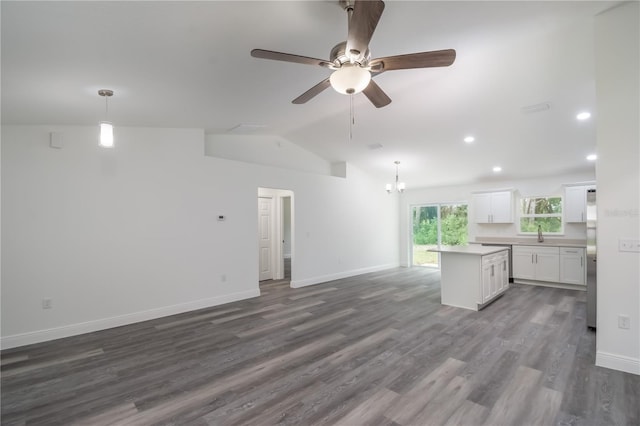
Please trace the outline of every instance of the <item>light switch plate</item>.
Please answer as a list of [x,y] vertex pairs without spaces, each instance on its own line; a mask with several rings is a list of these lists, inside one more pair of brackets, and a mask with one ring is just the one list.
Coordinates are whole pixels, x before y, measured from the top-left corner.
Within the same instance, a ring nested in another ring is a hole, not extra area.
[[630,239],[620,239],[619,242],[619,251],[622,252],[640,252],[640,240]]

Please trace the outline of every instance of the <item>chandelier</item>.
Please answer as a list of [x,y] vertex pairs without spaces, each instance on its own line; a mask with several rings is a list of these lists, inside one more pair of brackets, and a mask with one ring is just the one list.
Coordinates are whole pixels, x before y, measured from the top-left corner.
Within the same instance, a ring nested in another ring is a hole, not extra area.
[[386,189],[387,193],[391,194],[393,192],[394,186],[395,190],[399,193],[403,193],[406,188],[406,186],[404,182],[399,182],[398,167],[401,161],[395,161],[394,164],[396,165],[395,186],[393,184],[386,184]]

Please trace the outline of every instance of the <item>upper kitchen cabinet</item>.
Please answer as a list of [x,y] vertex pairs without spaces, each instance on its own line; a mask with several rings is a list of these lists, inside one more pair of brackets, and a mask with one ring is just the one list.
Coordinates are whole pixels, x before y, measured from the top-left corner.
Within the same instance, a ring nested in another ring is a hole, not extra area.
[[595,185],[580,185],[576,186],[565,186],[565,198],[564,202],[565,222],[570,223],[582,223],[586,222],[586,194],[589,189],[595,188]]
[[476,193],[472,194],[472,202],[474,213],[474,219],[475,223],[513,223],[513,192],[509,190],[503,191]]

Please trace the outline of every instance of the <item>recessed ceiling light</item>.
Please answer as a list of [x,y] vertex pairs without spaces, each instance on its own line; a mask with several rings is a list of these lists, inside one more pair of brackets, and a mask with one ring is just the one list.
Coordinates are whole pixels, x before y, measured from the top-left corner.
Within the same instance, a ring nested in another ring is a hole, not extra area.
[[464,138],[464,142],[469,143],[471,143],[475,141],[475,138],[472,136],[468,136]]
[[498,173],[502,171],[502,168],[500,166],[496,166],[494,167],[493,168],[493,172]]
[[590,118],[591,116],[592,115],[588,112],[582,112],[578,114],[577,114],[576,118],[579,120],[586,120]]
[[590,161],[594,161],[597,160],[597,155],[595,154],[591,154],[587,156],[586,159]]

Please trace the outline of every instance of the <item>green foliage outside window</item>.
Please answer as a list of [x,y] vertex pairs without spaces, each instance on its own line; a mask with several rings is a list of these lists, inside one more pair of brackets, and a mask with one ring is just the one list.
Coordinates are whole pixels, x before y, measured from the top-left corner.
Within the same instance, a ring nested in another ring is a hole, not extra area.
[[544,234],[557,234],[562,233],[562,197],[532,197],[522,199],[520,205],[520,233],[537,233],[539,226]]
[[[440,205],[441,238],[443,245],[463,245],[467,244],[467,205]],[[438,245],[438,221],[436,208],[431,209],[427,208],[421,208],[419,212],[419,217],[414,217],[413,224],[413,230],[414,244],[419,245]]]

